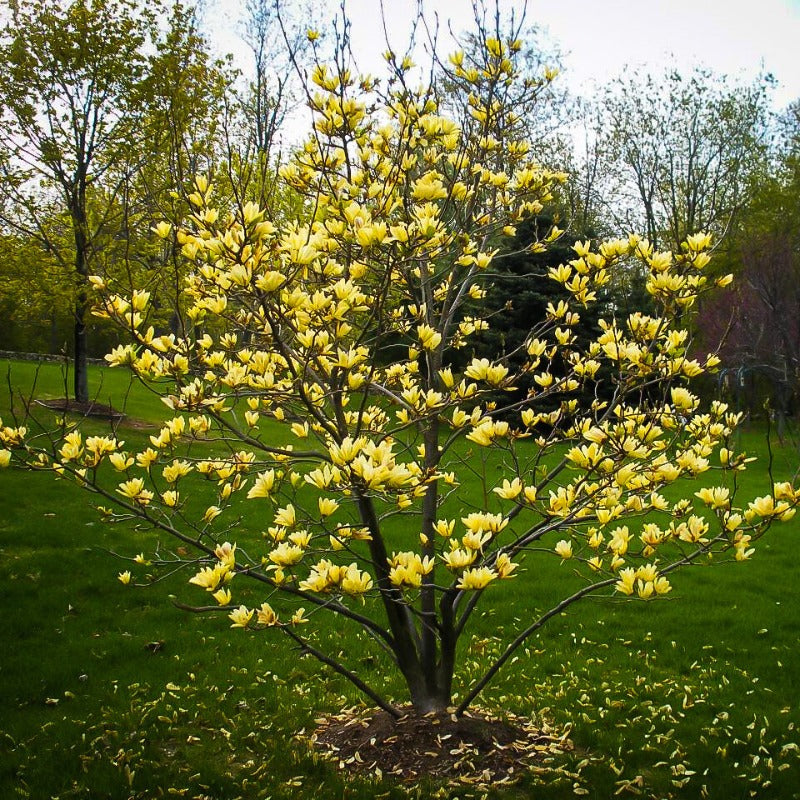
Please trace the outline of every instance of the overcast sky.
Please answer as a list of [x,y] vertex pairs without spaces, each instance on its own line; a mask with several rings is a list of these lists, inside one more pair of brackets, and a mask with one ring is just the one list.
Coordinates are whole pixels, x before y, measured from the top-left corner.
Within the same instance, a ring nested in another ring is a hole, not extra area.
[[[546,29],[565,55],[563,79],[573,88],[588,92],[593,81],[603,81],[620,74],[628,66],[644,65],[659,68],[668,63],[686,70],[699,63],[714,70],[748,80],[763,70],[772,73],[778,81],[774,104],[780,108],[800,96],[800,0],[617,0],[528,0],[526,20]],[[346,0],[353,26],[353,46],[363,70],[379,74],[381,67],[380,54],[385,48],[379,0]],[[404,46],[415,6],[414,0],[383,0],[392,44],[398,51]],[[443,31],[448,20],[455,30],[468,26],[472,16],[472,0],[423,0],[428,17],[438,13]],[[215,18],[216,41],[221,49],[247,51],[235,37],[235,13],[214,14],[214,3],[209,3],[209,16]],[[326,19],[334,18],[337,0],[319,0],[319,5],[332,9]],[[521,9],[522,1],[501,0],[501,7]],[[227,0],[225,6],[231,10],[244,7],[244,0]],[[443,35],[441,49],[451,51]]]

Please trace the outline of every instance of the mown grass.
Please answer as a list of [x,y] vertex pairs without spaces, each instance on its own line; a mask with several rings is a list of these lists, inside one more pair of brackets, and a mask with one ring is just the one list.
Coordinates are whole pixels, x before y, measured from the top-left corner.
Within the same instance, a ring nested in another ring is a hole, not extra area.
[[[0,659],[0,788],[2,796],[47,797],[372,798],[481,796],[484,790],[426,785],[410,789],[386,779],[358,779],[315,756],[300,733],[311,731],[316,715],[362,702],[345,682],[271,638],[230,631],[225,618],[190,615],[174,607],[171,597],[192,601],[187,572],[161,576],[146,588],[124,587],[115,576],[129,564],[119,559],[154,546],[152,533],[101,524],[88,496],[48,474],[6,471],[0,477],[0,575],[5,613],[0,616],[3,653]],[[752,563],[694,567],[674,577],[675,590],[667,599],[648,603],[593,600],[575,606],[549,623],[480,699],[483,706],[528,715],[560,731],[568,731],[576,749],[545,762],[514,787],[489,789],[488,796],[502,798],[632,796],[690,798],[800,797],[799,737],[800,711],[800,604],[797,599],[797,522],[779,526],[760,544]],[[499,651],[505,632],[532,616],[555,580],[568,577],[569,566],[554,559],[489,594],[462,654],[466,678],[477,675]],[[167,411],[119,371],[102,370],[103,403],[126,396],[130,416],[156,424]],[[354,631],[322,627],[319,637],[336,637],[364,678],[380,681],[385,664]],[[745,495],[763,494],[768,483],[764,431],[744,431],[742,444],[761,458],[741,487]],[[798,464],[793,446],[772,442],[774,477],[791,476]],[[59,396],[62,383],[52,365],[39,370],[35,386],[42,395]],[[13,364],[12,379],[26,393],[33,383],[33,366]],[[132,445],[152,431],[123,426],[125,439]],[[0,395],[0,416],[7,417],[11,398],[6,387]],[[387,693],[399,693],[400,687],[390,675]]]

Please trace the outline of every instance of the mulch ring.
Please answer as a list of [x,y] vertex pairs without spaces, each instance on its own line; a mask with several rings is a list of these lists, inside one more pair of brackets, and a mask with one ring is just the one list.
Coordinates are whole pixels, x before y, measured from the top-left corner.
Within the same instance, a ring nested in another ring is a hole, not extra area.
[[114,421],[119,421],[125,418],[125,414],[115,409],[109,405],[99,403],[94,401],[80,402],[66,398],[57,398],[59,399],[38,400],[37,403],[51,410],[75,414],[87,417],[97,418]]
[[514,783],[530,770],[557,755],[573,749],[566,731],[560,737],[546,727],[507,713],[501,718],[479,710],[459,717],[445,713],[421,715],[410,713],[398,719],[383,711],[348,709],[341,713],[317,720],[318,726],[311,739],[314,746],[324,757],[337,761],[341,769],[379,777],[391,775],[406,783],[415,783],[424,777],[478,786]]
[[124,421],[126,428],[146,430],[156,427],[154,423],[131,417],[107,404],[99,403],[95,401],[81,402],[66,398],[36,400],[38,404],[53,411],[68,413],[90,418],[108,421],[114,425]]

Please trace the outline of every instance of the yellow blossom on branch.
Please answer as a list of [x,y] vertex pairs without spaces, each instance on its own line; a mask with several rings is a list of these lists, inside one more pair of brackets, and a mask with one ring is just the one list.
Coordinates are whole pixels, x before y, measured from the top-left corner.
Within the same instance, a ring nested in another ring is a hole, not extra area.
[[248,610],[246,606],[242,605],[235,609],[228,615],[232,623],[231,627],[236,628],[244,628],[248,626],[255,613],[255,609],[250,609]]

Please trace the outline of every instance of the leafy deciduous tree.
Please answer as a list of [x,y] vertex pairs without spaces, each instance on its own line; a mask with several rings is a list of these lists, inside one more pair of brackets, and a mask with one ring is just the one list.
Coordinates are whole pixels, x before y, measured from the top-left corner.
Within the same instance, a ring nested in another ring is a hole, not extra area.
[[764,161],[767,131],[769,77],[762,78],[749,85],[731,86],[726,80],[698,67],[687,77],[673,70],[661,76],[641,73],[618,79],[600,100],[608,134],[601,138],[601,149],[612,166],[611,175],[617,186],[602,185],[599,192],[614,192],[614,205],[606,204],[629,229],[642,229],[656,246],[678,249],[686,237],[699,231],[710,231],[719,242],[731,225],[733,217],[742,208],[749,179]]
[[[79,0],[63,5],[37,1],[21,3],[11,0],[9,20],[3,30],[0,45],[0,91],[2,98],[0,118],[0,144],[4,150],[2,191],[8,200],[2,206],[4,224],[37,241],[60,264],[66,277],[71,266],[74,278],[74,392],[76,401],[89,400],[86,364],[86,318],[89,307],[86,277],[95,270],[98,231],[106,226],[105,208],[90,210],[93,192],[119,163],[136,137],[140,111],[134,102],[145,65],[144,44],[152,39],[153,15],[129,0],[98,0],[90,3]],[[68,248],[50,236],[41,211],[51,218],[55,209],[67,215],[72,229]],[[118,187],[106,187],[112,196]]]
[[147,287],[153,296],[153,303],[161,308],[160,325],[178,333],[184,328],[179,306],[185,277],[184,263],[175,236],[159,238],[152,234],[158,223],[179,226],[192,211],[187,198],[194,174],[217,172],[223,159],[222,124],[225,91],[230,91],[233,79],[224,62],[214,61],[210,55],[207,42],[200,32],[196,8],[174,3],[148,63],[140,88],[141,105],[146,111],[141,120],[142,136],[140,147],[132,151],[124,166],[126,178],[121,199],[123,205],[124,253],[118,247],[112,256],[116,273],[127,270],[130,286]]
[[[758,174],[752,185],[747,211],[742,215],[725,254],[726,265],[737,275],[736,283],[724,292],[709,298],[703,305],[700,319],[703,345],[708,349],[717,349],[731,375],[736,374],[736,392],[751,387],[753,377],[760,377],[771,389],[771,405],[778,415],[781,428],[791,401],[800,388],[800,217],[797,200],[800,189],[800,176],[797,171],[797,142],[790,130],[785,145],[769,168]],[[750,411],[756,398],[756,393],[750,393]]]

